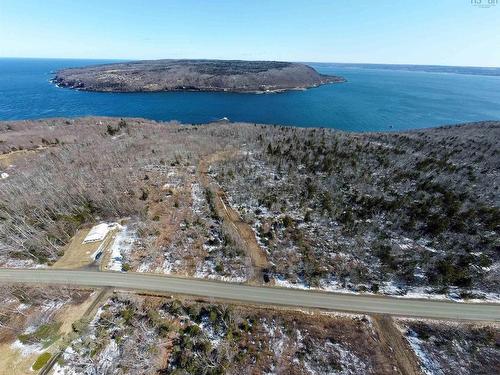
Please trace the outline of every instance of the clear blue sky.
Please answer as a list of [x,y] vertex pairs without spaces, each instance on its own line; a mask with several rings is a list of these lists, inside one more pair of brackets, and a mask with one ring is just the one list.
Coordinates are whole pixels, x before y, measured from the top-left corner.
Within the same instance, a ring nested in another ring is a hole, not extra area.
[[0,57],[118,58],[125,59],[181,58],[262,59],[302,61],[431,64],[486,66],[500,66],[500,4],[486,9],[471,5],[471,0],[267,0],[198,0],[142,0],[0,0]]

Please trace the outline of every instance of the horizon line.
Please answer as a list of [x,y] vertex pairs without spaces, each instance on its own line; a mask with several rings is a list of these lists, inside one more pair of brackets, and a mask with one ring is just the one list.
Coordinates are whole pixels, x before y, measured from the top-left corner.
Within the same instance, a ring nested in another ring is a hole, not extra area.
[[326,64],[337,64],[360,65],[380,65],[403,66],[451,67],[466,68],[500,69],[500,66],[494,66],[486,65],[482,66],[478,65],[451,65],[431,63],[421,64],[410,63],[376,62],[364,62],[316,61],[294,60],[283,60],[261,59],[239,59],[217,58],[104,58],[82,57],[56,57],[12,56],[0,56],[0,59],[23,59],[68,60],[95,60],[128,61],[143,61],[166,60],[199,60],[244,61],[275,61],[286,62],[303,63]]

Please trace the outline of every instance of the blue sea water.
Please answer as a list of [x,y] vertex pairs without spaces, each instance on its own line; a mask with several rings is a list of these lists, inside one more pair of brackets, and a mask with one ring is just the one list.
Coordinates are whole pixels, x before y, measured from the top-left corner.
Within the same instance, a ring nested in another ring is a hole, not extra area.
[[59,88],[50,83],[54,71],[65,67],[80,66],[110,62],[101,60],[29,59],[5,59],[0,59],[0,120],[6,120],[97,115],[127,117],[141,117],[158,120],[178,120],[184,123],[203,123],[226,117],[234,121],[293,125],[307,127],[315,126],[357,131],[402,130],[484,120],[500,120],[500,76],[490,76],[369,68],[358,66],[337,66],[333,64],[310,64],[321,72],[343,76],[347,79],[347,83],[323,86],[305,91],[293,91],[276,94],[258,94],[184,92],[146,93],[98,93]]

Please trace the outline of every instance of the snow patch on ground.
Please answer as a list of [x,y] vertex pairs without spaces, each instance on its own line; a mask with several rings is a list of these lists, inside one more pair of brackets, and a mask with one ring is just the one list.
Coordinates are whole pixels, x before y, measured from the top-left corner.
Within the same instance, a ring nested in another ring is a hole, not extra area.
[[228,276],[212,275],[208,275],[207,278],[209,279],[222,281],[226,282],[241,283],[245,282],[247,279],[244,277],[234,277]]
[[[285,340],[287,337],[280,326],[279,328],[274,320],[269,323],[263,321],[262,325],[268,334],[270,338],[270,346],[273,350],[276,358],[280,358],[282,355],[285,348]],[[302,340],[298,340],[299,342]]]
[[173,265],[171,261],[167,259],[165,259],[161,268],[159,271],[165,274],[170,274],[172,273]]
[[23,260],[17,259],[7,259],[2,264],[1,260],[0,263],[2,267],[9,268],[18,268],[33,269],[45,268],[49,267],[45,264],[36,264],[30,259]]
[[108,266],[110,270],[117,271],[122,271],[123,263],[123,256],[129,253],[136,239],[136,235],[135,231],[131,230],[126,226],[118,226],[119,232],[116,237],[111,247],[111,258]]
[[53,366],[53,370],[52,374],[55,375],[77,375],[78,373],[76,370],[65,365],[62,365],[62,366],[57,363]]
[[203,278],[222,281],[228,282],[241,283],[246,281],[248,279],[245,277],[232,274],[232,275],[219,275],[215,269],[216,266],[214,260],[205,260],[204,262],[198,265],[196,271],[192,277],[199,278]]
[[340,360],[339,360],[342,365],[343,370],[339,373],[346,374],[352,374],[367,373],[367,367],[365,363],[358,357],[339,343],[332,343],[328,342],[325,346],[330,346],[334,348],[334,350],[338,352],[340,356]]
[[149,272],[151,265],[150,263],[143,263],[137,268],[136,272],[140,272],[142,273],[146,272]]
[[45,312],[49,312],[51,317],[57,310],[58,310],[63,307],[63,306],[69,302],[69,298],[68,300],[54,300],[47,302],[42,305],[42,311]]
[[198,324],[202,331],[210,342],[213,348],[217,348],[223,338],[223,336],[215,331],[213,325],[210,321],[208,316],[204,316],[201,321],[200,324]]
[[32,354],[38,354],[44,351],[44,350],[41,344],[23,344],[20,340],[16,339],[11,345],[11,349],[19,350],[23,357],[34,355]]
[[110,370],[113,365],[115,361],[120,355],[119,348],[115,340],[110,340],[109,344],[106,347],[99,355],[100,359],[99,363],[100,365],[100,373],[105,374]]
[[320,287],[311,287],[302,282],[293,283],[278,276],[273,277],[275,285],[281,287],[308,290],[313,290],[326,291],[345,294],[368,295],[386,295],[398,298],[421,299],[429,299],[453,301],[463,303],[500,303],[500,295],[496,293],[488,293],[477,290],[470,291],[475,295],[481,296],[485,298],[467,299],[463,299],[459,297],[459,290],[451,288],[448,294],[434,294],[424,287],[415,287],[406,291],[400,290],[402,289],[390,282],[387,282],[380,286],[379,293],[373,293],[368,291],[360,292],[341,287],[339,283],[335,281],[330,282],[320,281]]
[[165,274],[177,273],[178,270],[182,270],[183,266],[183,259],[176,259],[177,253],[171,251],[167,248],[164,253],[164,259],[162,265],[156,268],[154,272]]
[[421,368],[424,374],[431,375],[442,374],[442,371],[440,369],[432,360],[423,349],[421,344],[422,342],[413,331],[410,331],[406,338],[415,353],[419,359],[421,363]]
[[68,347],[64,352],[62,357],[63,357],[65,363],[63,365],[57,364],[54,367],[53,375],[58,375],[89,374],[109,374],[114,373],[116,360],[120,357],[120,350],[116,341],[112,339],[102,351],[91,362],[85,363],[78,363],[78,353],[75,352],[72,347]]
[[320,287],[313,287],[309,286],[302,282],[293,283],[289,281],[279,277],[274,276],[274,281],[276,286],[287,288],[292,288],[306,290],[312,290],[327,291],[339,293],[350,294],[362,294],[348,289],[340,287],[337,282],[332,282],[328,283],[324,282],[324,281],[320,283]]
[[[48,302],[41,306],[41,310],[36,320],[31,322],[31,324],[24,330],[23,334],[30,334],[36,331],[40,325],[47,323],[63,306],[69,302],[69,300],[54,300]],[[41,343],[30,343],[24,344],[17,338],[11,345],[12,350],[13,349],[19,350],[23,356],[29,356],[34,354],[38,354],[46,350]],[[22,311],[31,306],[23,303],[16,308],[18,312]]]
[[202,214],[203,212],[203,208],[205,204],[205,200],[203,194],[203,192],[201,187],[198,183],[194,183],[191,185],[191,189],[192,207],[193,211],[198,214]]

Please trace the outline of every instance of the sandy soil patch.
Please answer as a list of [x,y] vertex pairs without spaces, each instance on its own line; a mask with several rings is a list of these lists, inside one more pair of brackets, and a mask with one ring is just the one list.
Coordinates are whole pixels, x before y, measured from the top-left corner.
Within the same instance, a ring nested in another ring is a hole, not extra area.
[[397,364],[399,369],[403,375],[417,375],[421,374],[419,361],[414,352],[408,344],[401,333],[396,327],[391,317],[384,315],[373,315],[372,318],[373,325],[377,332],[381,343],[380,347],[385,352],[387,357],[392,359]]
[[60,333],[65,334],[72,332],[72,324],[76,321],[83,317],[85,313],[92,305],[99,295],[99,291],[95,291],[91,294],[82,303],[75,305],[70,305],[60,311],[57,315],[55,320],[62,322],[62,326],[60,328]]
[[105,236],[103,241],[98,241],[87,243],[82,243],[92,228],[85,228],[77,231],[77,232],[69,244],[64,247],[64,255],[51,267],[61,269],[75,269],[89,266],[94,263],[94,255],[100,247],[103,251],[103,257],[106,257],[105,251],[114,238],[115,230],[112,230]]
[[0,154],[0,167],[5,168],[6,168],[13,164],[22,157],[30,155],[46,149],[48,147],[38,147],[40,148],[29,150],[20,150],[14,151],[4,154]]
[[6,344],[5,343],[0,345],[0,375],[11,375],[15,374],[17,375],[32,374],[35,372],[30,368],[35,361],[39,354],[37,353],[28,356],[24,356],[20,355],[20,350],[12,348],[10,343]]

